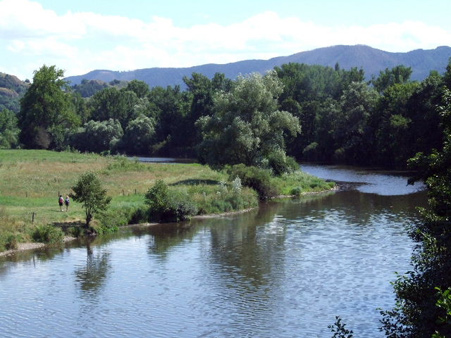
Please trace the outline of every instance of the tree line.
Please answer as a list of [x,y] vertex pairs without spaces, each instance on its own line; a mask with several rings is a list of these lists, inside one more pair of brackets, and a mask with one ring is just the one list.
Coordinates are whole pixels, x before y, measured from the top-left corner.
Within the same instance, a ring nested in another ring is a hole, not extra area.
[[451,65],[443,75],[434,71],[422,82],[410,81],[411,69],[401,65],[384,71],[370,81],[366,81],[363,70],[355,68],[344,70],[338,66],[330,67],[290,63],[278,67],[264,75],[252,74],[232,80],[219,73],[212,78],[196,73],[184,78],[186,89],[176,86],[150,88],[145,82],[135,80],[114,87],[85,80],[79,85],[71,87],[63,80],[64,72],[54,66],[44,66],[35,71],[33,81],[21,100],[18,115],[5,108],[0,114],[0,147],[17,147],[104,153],[151,156],[192,157],[213,166],[241,163],[283,171],[293,163],[292,157],[299,161],[314,161],[405,168],[408,159],[417,153],[440,149],[443,141],[442,126],[437,108],[444,100],[444,90],[451,87]]

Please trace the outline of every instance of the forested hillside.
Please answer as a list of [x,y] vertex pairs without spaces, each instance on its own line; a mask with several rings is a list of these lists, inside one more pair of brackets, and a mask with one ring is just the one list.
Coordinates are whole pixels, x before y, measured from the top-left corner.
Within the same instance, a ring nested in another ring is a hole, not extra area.
[[19,100],[23,95],[29,86],[29,82],[24,82],[18,79],[16,76],[2,73],[0,73],[0,111],[4,109],[8,109],[13,111],[17,113],[20,109]]
[[169,86],[180,85],[184,90],[183,78],[197,72],[210,78],[216,73],[223,73],[228,78],[235,80],[237,76],[257,72],[263,74],[277,66],[290,63],[296,63],[334,67],[338,63],[344,69],[349,70],[354,67],[363,69],[367,80],[378,75],[380,71],[402,65],[412,68],[411,80],[423,81],[433,69],[442,74],[445,70],[451,55],[451,47],[439,47],[433,50],[416,50],[405,53],[392,53],[362,45],[350,46],[339,45],[330,47],[321,48],[310,51],[306,51],[287,56],[276,57],[268,60],[246,60],[225,64],[208,64],[185,68],[151,68],[129,71],[95,70],[83,75],[67,77],[72,85],[80,84],[82,80],[100,80],[107,82],[115,80],[130,81],[135,79],[146,82],[151,87],[160,86],[164,87]]

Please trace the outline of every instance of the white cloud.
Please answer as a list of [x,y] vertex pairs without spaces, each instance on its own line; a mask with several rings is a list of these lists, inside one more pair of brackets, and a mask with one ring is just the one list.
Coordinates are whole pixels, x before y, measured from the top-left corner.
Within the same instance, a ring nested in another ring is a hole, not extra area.
[[389,51],[403,52],[418,48],[428,49],[451,44],[451,32],[419,22],[404,22],[364,27],[360,26],[322,26],[293,17],[280,17],[276,12],[264,12],[237,23],[226,25],[213,24],[197,25],[186,28],[179,27],[169,18],[153,17],[149,22],[117,16],[109,16],[93,13],[68,13],[58,16],[54,11],[45,9],[38,3],[27,0],[2,0],[0,4],[0,53],[4,55],[0,63],[1,71],[29,78],[34,70],[45,64],[54,64],[58,67],[66,70],[66,75],[82,74],[94,69],[128,70],[153,67],[185,67],[209,63],[225,63],[248,59],[267,59],[271,57],[287,55],[316,48],[340,44],[363,44]]

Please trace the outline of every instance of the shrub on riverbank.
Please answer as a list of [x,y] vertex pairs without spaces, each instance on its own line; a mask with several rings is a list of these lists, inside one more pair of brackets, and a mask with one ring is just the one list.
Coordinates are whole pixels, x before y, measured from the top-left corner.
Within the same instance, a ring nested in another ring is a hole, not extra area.
[[32,234],[32,237],[35,242],[40,242],[52,245],[57,245],[63,243],[64,234],[61,228],[50,225],[37,225]]
[[191,202],[187,193],[183,191],[176,191],[172,190],[170,191],[166,183],[158,179],[154,186],[149,189],[145,196],[146,202],[149,206],[148,214],[149,218],[149,221],[162,222],[176,222],[188,220],[193,215],[197,214],[197,208],[195,204]]
[[17,249],[18,243],[24,240],[24,234],[20,234],[24,229],[19,222],[11,218],[6,212],[4,207],[0,207],[0,252],[6,250]]
[[237,177],[239,177],[243,185],[253,189],[258,193],[260,200],[265,200],[269,198],[277,196],[277,192],[271,184],[271,174],[270,170],[263,169],[251,166],[246,166],[242,164],[231,166],[227,166],[226,171],[229,175],[229,179],[234,179]]

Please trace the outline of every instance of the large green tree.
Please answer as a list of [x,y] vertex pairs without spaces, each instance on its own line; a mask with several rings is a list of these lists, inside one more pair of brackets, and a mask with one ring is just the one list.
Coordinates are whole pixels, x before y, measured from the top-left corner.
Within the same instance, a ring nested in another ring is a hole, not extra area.
[[352,82],[344,92],[339,102],[340,106],[339,114],[334,116],[334,123],[332,132],[336,146],[334,157],[338,160],[356,164],[361,164],[366,157],[369,146],[368,144],[367,129],[368,120],[375,108],[378,96],[376,92],[364,82]]
[[110,87],[96,93],[89,101],[88,106],[91,113],[91,118],[96,121],[105,121],[111,119],[119,121],[123,129],[125,129],[130,121],[137,117],[135,109],[139,101],[137,96],[133,90],[119,90],[115,87]]
[[148,96],[151,115],[155,117],[156,122],[155,135],[154,155],[171,156],[179,156],[183,151],[185,144],[185,134],[188,128],[193,127],[185,125],[185,118],[189,109],[190,101],[187,99],[188,93],[181,91],[180,86],[169,86],[165,88],[159,87],[152,88]]
[[148,117],[143,115],[141,115],[129,123],[125,131],[124,135],[120,144],[120,149],[124,151],[125,153],[130,154],[146,156],[150,156],[151,147],[153,140],[155,136],[155,124],[154,119]]
[[215,167],[220,167],[227,164],[242,164],[262,167],[269,164],[270,158],[276,156],[285,160],[285,145],[287,137],[295,137],[300,131],[299,120],[290,113],[278,110],[278,98],[282,91],[282,85],[275,72],[270,72],[265,75],[255,74],[245,77],[238,78],[232,90],[228,92],[220,92],[215,96],[214,111],[213,115],[201,117],[196,124],[202,129],[203,140],[199,147],[199,156],[201,161]]
[[67,82],[63,79],[64,75],[63,70],[58,69],[54,66],[48,66],[44,65],[39,70],[34,72],[33,82],[30,87],[21,100],[21,108],[19,113],[20,141],[27,148],[57,148],[62,145],[60,141],[64,138],[63,134],[67,128],[71,128],[79,124],[79,118],[75,115],[71,101],[71,96],[67,91]]

